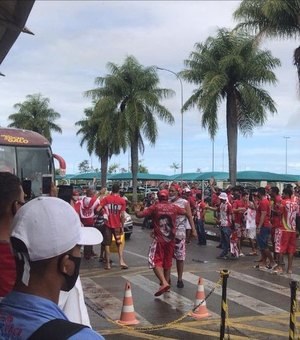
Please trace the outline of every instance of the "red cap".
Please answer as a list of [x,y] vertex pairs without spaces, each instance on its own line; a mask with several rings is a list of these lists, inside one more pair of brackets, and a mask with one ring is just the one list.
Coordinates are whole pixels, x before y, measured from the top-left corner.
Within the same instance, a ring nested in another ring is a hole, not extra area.
[[158,193],[158,197],[159,199],[163,199],[167,200],[169,196],[169,194],[168,190],[164,189],[162,191],[161,189]]

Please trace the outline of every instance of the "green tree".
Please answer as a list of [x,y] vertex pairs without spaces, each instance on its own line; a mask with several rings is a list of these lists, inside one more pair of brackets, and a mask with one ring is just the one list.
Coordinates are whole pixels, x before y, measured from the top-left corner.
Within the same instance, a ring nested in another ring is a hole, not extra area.
[[89,172],[90,168],[88,160],[83,160],[83,161],[79,163],[78,168],[79,172],[81,173],[85,173]]
[[149,173],[148,168],[142,164],[139,164],[138,168],[138,172],[141,173]]
[[84,110],[85,118],[75,123],[75,125],[81,128],[77,131],[77,135],[81,134],[82,138],[80,142],[81,147],[85,142],[87,145],[87,150],[90,155],[94,152],[99,157],[101,165],[101,186],[106,188],[108,165],[108,161],[113,154],[119,154],[121,146],[125,149],[126,144],[122,134],[115,133],[119,131],[116,122],[119,118],[115,116],[115,112],[111,105],[105,99],[101,99],[93,105],[95,106]]
[[215,37],[209,37],[204,44],[198,42],[195,46],[195,51],[190,54],[190,58],[184,62],[187,68],[181,72],[181,76],[190,83],[197,85],[192,95],[184,105],[183,110],[195,106],[202,112],[202,126],[208,129],[210,135],[213,140],[218,130],[218,111],[222,100],[226,100],[226,120],[230,183],[235,186],[237,167],[237,150],[238,130],[244,135],[251,134],[255,126],[261,126],[267,121],[267,112],[274,114],[276,110],[274,102],[262,85],[276,83],[276,77],[272,69],[281,64],[279,60],[273,57],[269,51],[262,51],[258,49],[254,38],[246,35],[241,32],[231,32],[221,28]]
[[49,98],[45,98],[40,94],[35,94],[31,95],[26,95],[27,100],[21,103],[15,103],[14,108],[19,110],[16,113],[9,115],[8,119],[12,121],[8,126],[18,128],[24,129],[31,130],[38,133],[42,135],[49,140],[50,143],[52,143],[52,137],[51,135],[52,131],[62,133],[61,129],[56,123],[55,125],[55,120],[60,119],[60,114],[48,106],[50,102]]
[[179,168],[179,164],[174,162],[170,165],[170,168],[174,170],[174,174],[176,174],[176,170],[180,169]]
[[173,94],[173,90],[158,88],[159,79],[155,67],[143,67],[134,57],[128,56],[122,66],[111,63],[106,64],[110,73],[104,77],[100,77],[96,78],[95,83],[100,87],[86,92],[87,95],[92,97],[94,101],[105,100],[114,106],[116,114],[114,132],[121,137],[121,135],[125,136],[125,140],[131,151],[131,167],[133,179],[133,201],[137,201],[137,177],[139,161],[139,154],[144,152],[144,137],[150,142],[150,145],[155,145],[158,133],[158,129],[156,120],[156,116],[160,119],[170,124],[174,123],[174,119],[171,113],[165,107],[160,104],[160,100],[169,97]]
[[119,167],[119,164],[114,163],[110,165],[108,169],[108,172],[109,174],[116,173]]
[[[269,37],[292,38],[290,37],[298,38],[300,34],[300,0],[243,0],[238,8],[234,13],[234,18],[240,22],[237,27],[238,28],[246,29],[257,34],[258,34],[258,40],[263,36]],[[300,46],[294,50],[294,64],[296,65],[298,74],[298,80],[300,84]]]

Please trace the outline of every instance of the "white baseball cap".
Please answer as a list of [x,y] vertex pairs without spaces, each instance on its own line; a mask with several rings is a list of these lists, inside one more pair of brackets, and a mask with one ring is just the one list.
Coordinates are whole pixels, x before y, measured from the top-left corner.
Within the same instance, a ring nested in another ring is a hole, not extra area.
[[14,218],[12,228],[11,236],[23,241],[27,248],[30,261],[38,261],[58,256],[70,250],[77,245],[93,245],[101,243],[103,240],[102,234],[95,228],[91,227],[83,227],[79,217],[74,208],[69,204],[63,200],[55,197],[39,197],[30,201],[20,208]]
[[185,193],[190,192],[191,192],[191,189],[189,187],[185,187],[183,190],[183,192],[187,192]]
[[218,197],[223,200],[227,200],[228,197],[226,193],[225,192],[221,192],[219,196]]

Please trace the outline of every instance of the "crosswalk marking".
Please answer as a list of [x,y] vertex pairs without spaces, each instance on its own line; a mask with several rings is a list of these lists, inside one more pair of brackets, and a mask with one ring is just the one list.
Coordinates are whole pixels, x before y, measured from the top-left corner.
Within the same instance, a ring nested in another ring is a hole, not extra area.
[[[165,303],[169,304],[173,308],[181,311],[184,313],[191,310],[194,306],[194,302],[177,293],[173,291],[163,294],[161,298]],[[159,289],[159,284],[152,281],[140,275],[135,276],[123,276],[123,278],[140,287],[148,293],[153,294]],[[218,314],[209,311],[212,315],[212,317],[219,317]],[[195,290],[196,293],[196,287]]]
[[[122,308],[122,302],[118,299],[114,297],[111,293],[104,289],[99,285],[91,279],[87,278],[81,278],[83,288],[85,297],[89,299],[95,305],[101,310],[105,309],[104,310],[105,315],[106,315],[113,320],[119,320]],[[141,323],[148,325],[150,324],[144,317],[136,313],[137,317]]]
[[[273,314],[284,313],[285,311],[279,308],[266,303],[262,301],[243,294],[227,287],[227,299],[239,304],[247,308],[264,315],[269,314]],[[186,271],[183,275],[183,279],[193,284],[198,281],[199,277]],[[215,287],[215,283],[204,278],[204,286],[210,290]],[[214,294],[221,296],[221,290],[222,289],[218,288],[214,290]],[[267,280],[265,284],[267,287]]]
[[256,286],[260,288],[264,288],[271,291],[282,295],[289,296],[290,296],[290,288],[287,288],[280,285],[269,282],[266,281],[243,273],[234,271],[235,270],[230,270],[229,277],[246,282],[249,284]]

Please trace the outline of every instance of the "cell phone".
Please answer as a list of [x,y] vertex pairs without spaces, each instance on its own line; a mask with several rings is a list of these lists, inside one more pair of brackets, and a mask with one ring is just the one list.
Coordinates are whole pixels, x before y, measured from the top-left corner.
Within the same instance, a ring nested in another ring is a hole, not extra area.
[[23,180],[22,183],[22,187],[25,194],[25,199],[26,201],[31,199],[31,180]]
[[71,201],[73,190],[73,185],[60,185],[59,187],[58,194],[58,198],[60,198],[67,202],[68,203],[72,202]]
[[44,174],[43,176],[42,174],[42,194],[45,195],[49,195],[51,190],[51,185],[53,180],[52,175],[48,174]]

